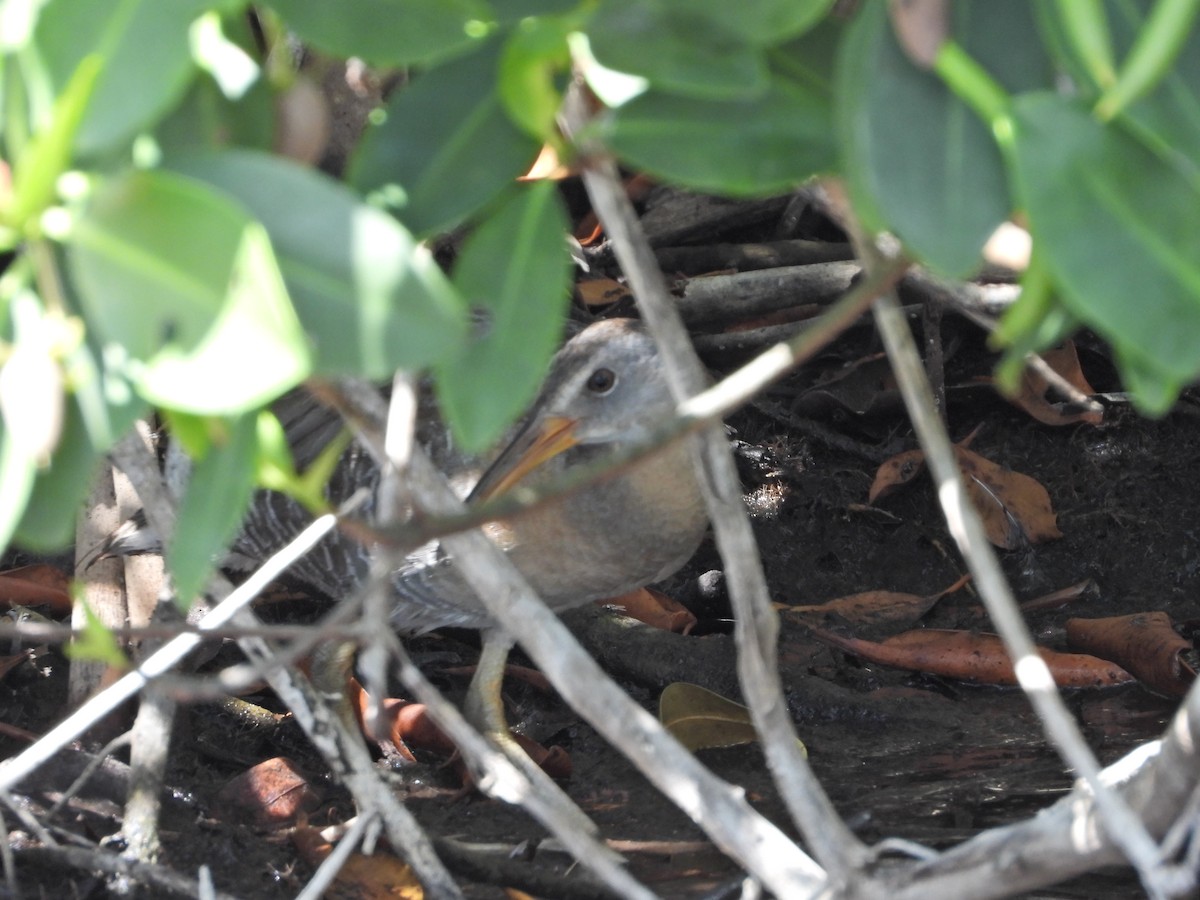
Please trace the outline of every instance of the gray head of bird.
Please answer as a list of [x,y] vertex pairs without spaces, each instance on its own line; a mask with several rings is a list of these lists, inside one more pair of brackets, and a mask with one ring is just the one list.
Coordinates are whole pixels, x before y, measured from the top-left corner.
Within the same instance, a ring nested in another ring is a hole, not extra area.
[[637,320],[614,319],[594,323],[574,337],[557,353],[542,389],[523,427],[483,476],[471,496],[482,499],[502,494],[543,464],[574,446],[617,447],[643,442],[674,412],[674,405],[654,340]]

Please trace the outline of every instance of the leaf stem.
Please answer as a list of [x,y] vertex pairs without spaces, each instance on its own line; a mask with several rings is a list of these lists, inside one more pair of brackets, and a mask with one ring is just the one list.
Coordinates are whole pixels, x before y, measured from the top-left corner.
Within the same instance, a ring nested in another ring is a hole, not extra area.
[[1154,89],[1168,72],[1178,56],[1191,31],[1196,15],[1200,10],[1200,0],[1158,0],[1140,29],[1117,77],[1097,104],[1095,113],[1102,122],[1110,121],[1131,104]]
[[934,69],[952,91],[967,104],[999,135],[1004,129],[1000,127],[1009,120],[1011,97],[1001,84],[997,81],[956,41],[948,39],[941,46],[934,62]]
[[1095,84],[1102,90],[1109,88],[1116,82],[1116,70],[1107,14],[1102,0],[1058,0],[1055,4],[1057,15],[1068,43],[1077,55]]

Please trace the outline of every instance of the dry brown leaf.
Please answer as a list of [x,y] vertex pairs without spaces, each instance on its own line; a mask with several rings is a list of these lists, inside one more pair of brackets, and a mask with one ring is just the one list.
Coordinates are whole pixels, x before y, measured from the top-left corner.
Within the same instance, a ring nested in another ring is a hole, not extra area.
[[[380,852],[371,856],[355,853],[348,858],[325,896],[331,900],[424,900],[423,888],[410,866],[389,853]],[[315,866],[325,859],[332,850],[332,846],[314,828],[300,828],[291,833],[292,841],[306,861]]]
[[1099,594],[1099,588],[1096,582],[1089,578],[1080,581],[1072,585],[1020,603],[1021,610],[1025,615],[1031,612],[1057,608],[1068,604],[1088,595],[1094,596]]
[[[1103,411],[1079,410],[1068,402],[1050,401],[1050,395],[1057,395],[1043,376],[1030,367],[1026,367],[1018,394],[1008,399],[1038,421],[1051,425],[1063,425],[1083,422],[1097,426],[1103,422]],[[1074,343],[1068,340],[1062,347],[1041,353],[1043,360],[1072,386],[1089,397],[1096,392],[1082,373]]]
[[1160,693],[1172,696],[1183,696],[1194,682],[1196,674],[1185,662],[1183,655],[1193,650],[1192,644],[1177,633],[1168,614],[1160,610],[1123,616],[1094,619],[1071,618],[1066,623],[1067,640],[1071,646],[1116,662],[1133,674],[1146,686]]
[[[592,246],[599,243],[604,237],[603,227],[594,211],[590,211],[580,219],[573,230],[573,235],[584,246]],[[639,174],[626,179],[624,183],[625,191],[631,202],[638,203],[657,184],[649,175]]]
[[734,746],[755,742],[757,738],[749,710],[744,706],[694,684],[677,682],[667,685],[660,696],[659,718],[665,728],[690,751]]
[[942,591],[926,596],[882,590],[862,592],[814,605],[784,606],[783,610],[803,614],[808,621],[816,616],[835,615],[846,622],[870,628],[899,624],[908,627],[918,621],[943,597],[958,590],[970,580],[970,575],[965,575]]
[[994,545],[1009,549],[1016,549],[1029,543],[1037,543],[1062,537],[1048,493],[1040,483],[1028,476],[1003,467],[970,450],[955,446],[955,454],[966,483],[967,491],[982,519],[989,539]]
[[[941,629],[919,629],[903,633],[879,642],[847,637],[825,629],[809,626],[814,636],[846,651],[875,663],[957,679],[997,685],[1016,685],[1012,662],[999,637],[993,634]],[[1114,663],[1091,656],[1038,648],[1038,653],[1049,667],[1058,687],[1071,688],[1115,686],[1133,681],[1133,676]]]
[[603,601],[599,601],[601,605],[621,608],[625,615],[662,630],[688,635],[697,623],[696,617],[685,607],[677,601],[660,591],[650,588],[641,588],[620,597]]
[[929,70],[933,68],[939,52],[950,32],[950,14],[948,0],[911,0],[903,3],[889,3],[888,10],[895,37],[909,59],[922,70]]
[[[1031,477],[1006,468],[966,448],[979,429],[954,446],[954,452],[965,482],[967,492],[984,524],[989,541],[1006,549],[1015,549],[1030,543],[1037,543],[1062,537],[1048,493],[1042,485]],[[872,502],[913,481],[924,469],[924,454],[919,449],[898,454],[880,465],[869,491],[868,500]]]
[[[458,748],[432,719],[425,704],[394,698],[386,698],[380,702],[384,735],[373,734],[367,727],[365,719],[369,698],[365,689],[352,677],[346,690],[362,732],[387,747],[389,745],[409,761],[414,759],[410,748],[428,751],[451,757],[456,755]],[[554,778],[570,778],[573,766],[570,756],[561,746],[546,747],[519,734],[510,735],[533,761]],[[470,786],[471,780],[465,766],[460,766],[459,771],[465,786]]]
[[0,574],[0,601],[15,606],[47,605],[54,614],[65,615],[71,611],[70,578],[66,573],[50,565],[38,564],[10,569]]
[[307,780],[294,763],[285,757],[277,757],[258,764],[229,781],[218,794],[218,807],[226,821],[237,822],[248,819],[249,823],[262,828],[277,828],[293,824],[302,816],[316,809],[321,804],[321,795]]
[[878,468],[868,494],[868,502],[873,503],[877,500],[910,483],[924,471],[924,453],[919,449],[900,453],[883,462]]

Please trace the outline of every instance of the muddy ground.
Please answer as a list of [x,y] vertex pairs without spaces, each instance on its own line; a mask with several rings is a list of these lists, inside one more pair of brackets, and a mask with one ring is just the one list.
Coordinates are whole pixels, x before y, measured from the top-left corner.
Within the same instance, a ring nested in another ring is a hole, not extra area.
[[[1165,419],[1149,422],[1118,401],[1108,407],[1103,425],[1040,425],[979,381],[995,361],[977,328],[950,314],[941,322],[950,433],[957,439],[978,428],[974,451],[1039,480],[1051,497],[1063,538],[1000,554],[1018,597],[1030,598],[1091,578],[1097,587],[1067,607],[1032,614],[1029,623],[1042,642],[1059,645],[1064,620],[1163,609],[1179,624],[1200,619],[1200,557],[1196,545],[1200,410],[1188,397]],[[869,842],[892,836],[943,848],[993,825],[1016,821],[1049,804],[1072,784],[1021,696],[1014,689],[983,686],[869,664],[814,640],[794,615],[784,613],[780,651],[788,702],[818,776],[853,829]],[[931,595],[964,574],[926,476],[869,508],[866,494],[881,460],[916,445],[898,404],[884,382],[871,387],[867,401],[812,402],[811,386],[845,364],[879,351],[869,328],[856,329],[729,422],[773,598],[783,604],[815,603],[875,588]],[[310,821],[323,826],[354,814],[349,800],[293,726],[256,732],[205,705],[185,708],[174,741],[163,865],[190,876],[207,864],[217,887],[240,897],[291,897],[312,872],[284,834],[216,817],[216,792],[249,766],[274,755],[290,756],[325,795]],[[564,787],[627,854],[634,873],[665,898],[736,896],[737,870],[617,753],[556,699],[509,680],[510,717],[520,730],[569,751],[574,770]],[[570,862],[521,811],[461,789],[457,775],[440,757],[420,753],[418,763],[391,767],[409,805],[431,834],[458,842],[441,846],[471,897],[502,897],[505,884],[545,897],[570,896],[570,876],[549,886],[538,878],[565,874]],[[653,711],[664,684],[685,679],[737,698],[729,608],[720,583],[721,561],[708,541],[687,569],[663,587],[698,616],[692,635],[611,628],[612,611],[587,609],[566,616],[593,652],[638,701]],[[1137,686],[1072,692],[1067,700],[1103,763],[1160,733],[1176,702]],[[52,648],[40,666],[12,672],[0,685],[0,721],[39,733],[64,713],[64,662]],[[721,778],[745,787],[752,804],[792,833],[756,744],[699,753]],[[118,830],[125,775],[118,764],[81,802],[59,814],[55,824],[93,844]],[[18,857],[18,878],[30,897],[115,896],[113,884],[96,875],[48,864],[32,851]],[[473,663],[478,643],[471,633],[451,632],[410,641],[414,656],[447,692],[460,695],[466,679],[442,670]],[[1038,896],[1137,897],[1137,881],[1116,870],[1068,883]],[[969,587],[943,599],[922,624],[987,630]],[[1084,334],[1078,345],[1083,370],[1097,391],[1120,391],[1103,344]],[[65,786],[74,768],[68,763],[37,775],[32,795]],[[318,613],[322,598],[301,596],[276,615],[293,621]],[[695,236],[687,242],[761,239],[775,232],[742,230]],[[37,842],[6,812],[11,844],[20,850]],[[267,692],[243,698],[273,710],[280,706]],[[24,746],[21,738],[5,736],[0,747],[7,756]]]

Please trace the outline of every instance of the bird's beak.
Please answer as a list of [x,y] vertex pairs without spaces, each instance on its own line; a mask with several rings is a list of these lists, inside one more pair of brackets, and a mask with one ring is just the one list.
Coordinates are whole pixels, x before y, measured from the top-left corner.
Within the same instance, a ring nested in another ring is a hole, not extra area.
[[472,499],[485,500],[504,494],[535,468],[553,457],[578,443],[574,432],[578,423],[576,419],[557,416],[550,416],[531,424],[506,448],[484,474],[472,492]]

